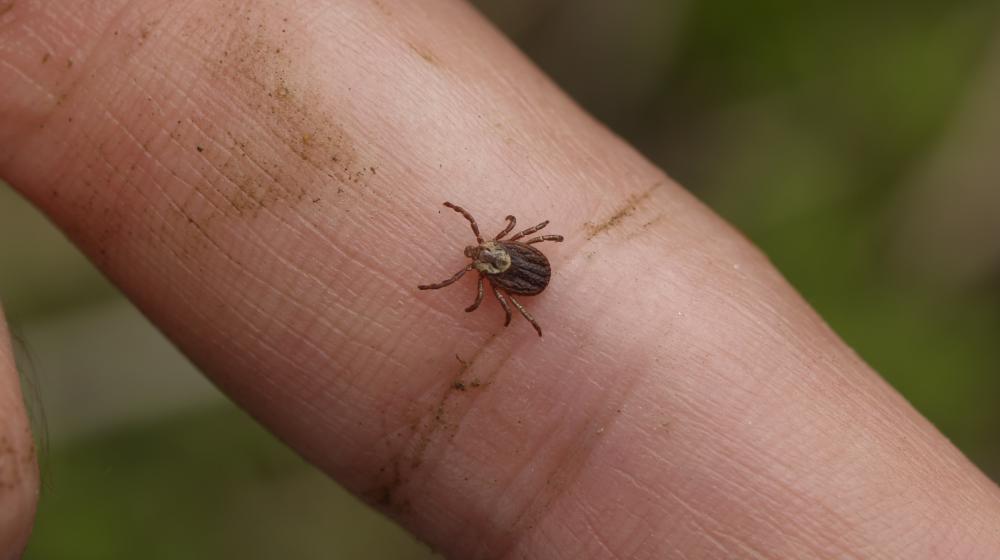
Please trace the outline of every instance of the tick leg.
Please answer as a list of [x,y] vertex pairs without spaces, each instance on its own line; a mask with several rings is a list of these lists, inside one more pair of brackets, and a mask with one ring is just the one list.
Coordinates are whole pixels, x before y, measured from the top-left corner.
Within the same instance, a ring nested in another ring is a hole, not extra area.
[[533,326],[541,338],[542,332],[541,328],[537,322],[533,317],[512,295],[508,294],[509,299],[516,307],[520,312]]
[[448,279],[438,283],[429,285],[419,285],[417,289],[424,290],[440,289],[447,286],[455,282],[463,276],[467,272],[472,269],[472,265],[470,264]]
[[471,312],[477,309],[480,305],[483,299],[484,295],[484,284],[485,280],[481,272],[478,281],[478,289],[476,298],[473,304],[465,309],[466,312]]
[[505,229],[494,238],[494,240],[500,240],[514,228],[516,224],[516,218],[512,215],[510,215],[506,217],[508,223]]
[[524,243],[529,245],[535,243],[546,241],[551,241],[562,242],[564,239],[562,235],[544,235],[542,236],[535,237],[525,242]]
[[492,289],[495,296],[506,313],[506,317],[504,327],[508,326],[511,320],[511,311],[509,306],[506,300],[499,290],[491,284]]
[[537,225],[529,228],[528,228],[518,233],[511,238],[510,237],[510,241],[515,241],[525,236],[536,232],[542,229],[548,225],[549,221],[547,220]]
[[462,214],[470,223],[478,243],[482,244],[484,241],[480,233],[477,222],[471,214],[463,208],[446,201],[443,205]]

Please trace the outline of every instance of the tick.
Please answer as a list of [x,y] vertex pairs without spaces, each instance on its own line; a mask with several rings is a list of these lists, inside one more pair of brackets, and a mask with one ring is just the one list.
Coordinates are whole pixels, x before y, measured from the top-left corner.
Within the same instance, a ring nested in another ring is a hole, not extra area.
[[489,282],[490,288],[506,314],[505,327],[509,325],[512,313],[507,298],[533,326],[540,337],[543,332],[538,323],[513,295],[537,295],[547,287],[551,274],[551,267],[545,255],[531,245],[546,241],[563,242],[563,235],[544,235],[533,237],[525,241],[519,240],[548,226],[548,220],[520,232],[508,239],[501,240],[515,228],[516,218],[508,214],[506,228],[489,241],[484,241],[475,218],[463,208],[446,201],[445,206],[463,215],[470,223],[478,244],[465,247],[464,254],[473,261],[447,280],[434,284],[417,286],[421,291],[443,288],[457,281],[467,272],[475,269],[479,274],[477,295],[474,303],[464,310],[470,313],[479,307],[484,297],[485,283]]

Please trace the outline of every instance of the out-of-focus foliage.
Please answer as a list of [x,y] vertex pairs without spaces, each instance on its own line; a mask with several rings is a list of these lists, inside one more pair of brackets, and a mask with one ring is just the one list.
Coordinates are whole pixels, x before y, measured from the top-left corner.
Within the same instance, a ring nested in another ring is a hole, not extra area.
[[155,423],[122,428],[103,437],[68,445],[50,454],[45,488],[29,558],[120,559],[168,560],[188,558],[294,559],[329,558],[335,550],[340,558],[380,558],[419,559],[432,557],[429,550],[305,463],[231,405],[164,417]]
[[[475,3],[584,106],[750,236],[843,338],[995,479],[1000,478],[1000,343],[1000,159],[994,155],[1000,138],[1000,4],[992,0],[860,2],[596,0],[479,0]],[[26,349],[25,368],[36,412],[41,397],[52,420],[39,522],[28,558],[328,557],[331,549],[348,558],[426,558],[430,552],[334,486],[196,380],[197,374],[135,316],[107,310],[115,293],[53,229],[8,190],[0,188],[0,233],[8,240],[0,244],[0,270],[19,270],[19,275],[0,274],[0,294]],[[136,339],[137,351],[166,356],[139,372],[128,358],[102,357],[99,343],[80,344],[81,331],[115,328],[150,332]],[[100,410],[88,410],[81,390],[107,396],[127,378],[129,407],[101,401]],[[87,364],[92,373],[68,386],[66,364]],[[165,378],[191,385],[173,394],[156,386]]]

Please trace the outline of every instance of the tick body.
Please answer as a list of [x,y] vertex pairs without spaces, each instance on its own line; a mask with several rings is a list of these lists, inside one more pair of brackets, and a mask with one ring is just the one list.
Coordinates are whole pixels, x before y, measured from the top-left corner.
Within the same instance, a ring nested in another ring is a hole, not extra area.
[[538,295],[548,286],[552,268],[543,253],[531,245],[546,241],[563,242],[562,235],[541,235],[523,241],[519,240],[544,228],[550,222],[546,221],[518,233],[506,240],[502,239],[515,228],[516,220],[514,216],[507,216],[507,227],[490,241],[483,241],[476,220],[465,209],[446,201],[445,206],[459,212],[469,221],[478,244],[465,247],[464,254],[473,261],[447,280],[434,284],[417,286],[422,290],[427,290],[443,288],[457,281],[468,271],[475,270],[479,273],[478,288],[475,302],[464,311],[471,312],[478,308],[483,299],[487,283],[506,314],[505,326],[509,325],[512,313],[508,303],[508,299],[533,326],[540,337],[543,332],[538,323],[513,295]]

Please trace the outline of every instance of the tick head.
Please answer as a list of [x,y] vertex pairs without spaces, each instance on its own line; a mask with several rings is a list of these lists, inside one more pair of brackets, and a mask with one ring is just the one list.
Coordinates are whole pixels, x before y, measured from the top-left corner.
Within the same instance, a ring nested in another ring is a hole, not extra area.
[[482,272],[488,274],[499,274],[507,270],[511,265],[511,258],[509,254],[500,243],[490,241],[478,246],[468,246],[465,250],[465,255],[474,260],[473,267]]

